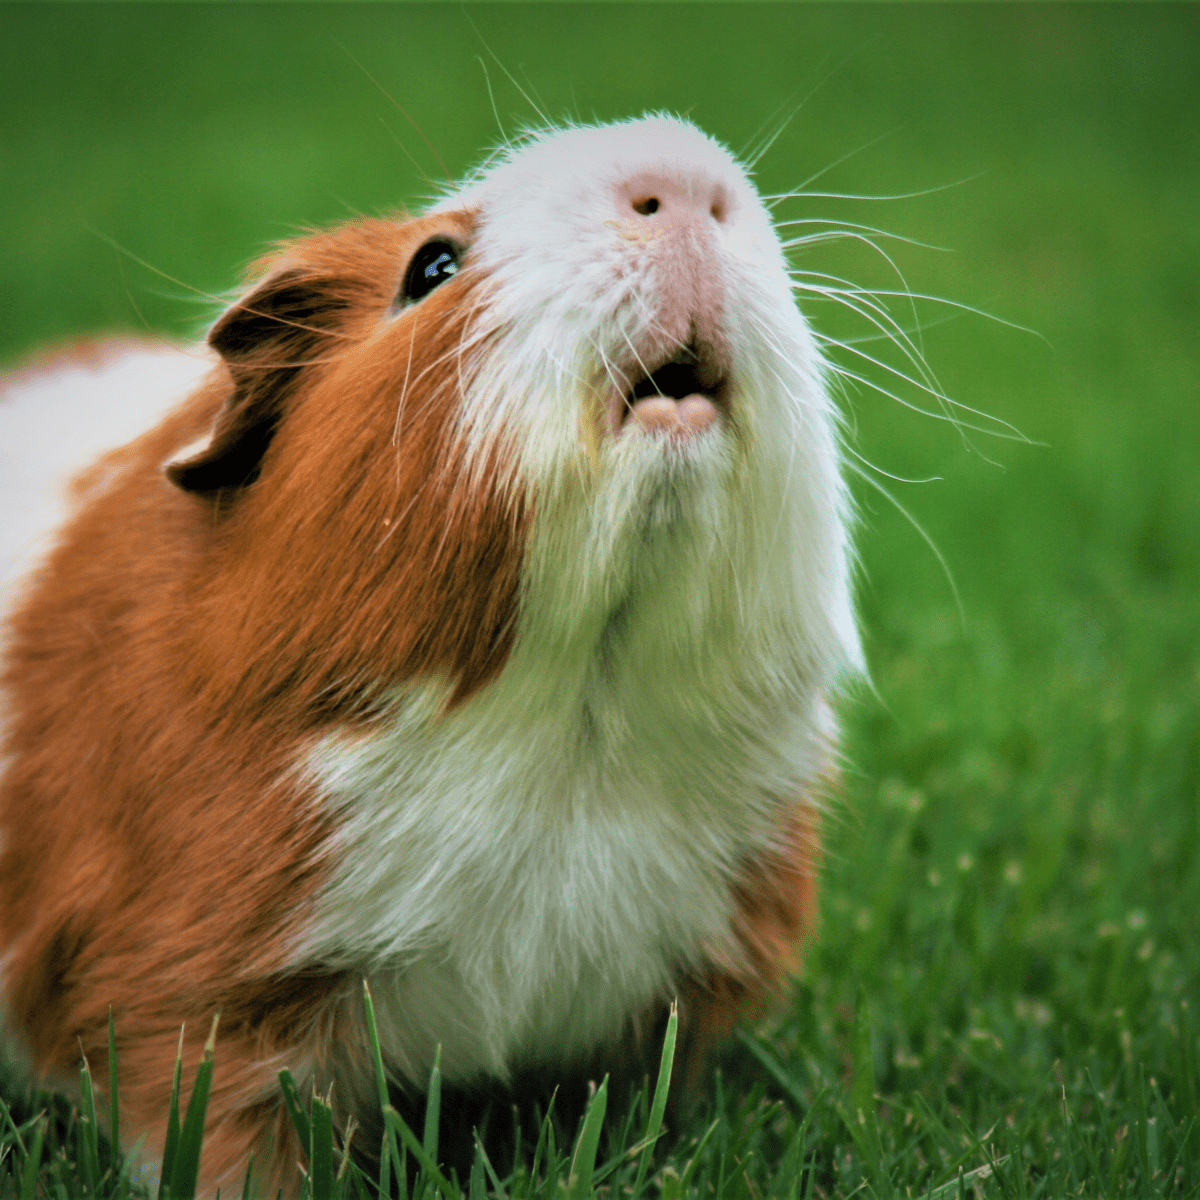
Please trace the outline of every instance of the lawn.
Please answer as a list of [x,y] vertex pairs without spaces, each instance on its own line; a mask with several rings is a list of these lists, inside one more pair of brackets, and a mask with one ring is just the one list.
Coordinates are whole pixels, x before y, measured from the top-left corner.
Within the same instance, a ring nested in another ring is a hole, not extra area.
[[[76,334],[118,330],[194,335],[261,247],[297,228],[420,201],[442,169],[462,174],[505,132],[549,115],[606,119],[661,107],[685,113],[740,152],[777,132],[756,170],[764,194],[806,190],[900,199],[790,198],[776,208],[779,219],[857,222],[913,240],[831,241],[797,249],[796,268],[953,301],[884,299],[952,400],[989,416],[946,422],[935,399],[887,368],[910,370],[897,346],[855,339],[834,360],[893,394],[846,383],[847,447],[860,505],[860,608],[872,679],[845,697],[845,789],[827,824],[822,927],[783,1007],[730,1046],[689,1120],[648,1171],[644,1194],[723,1196],[1200,1196],[1200,487],[1200,9],[1187,5],[415,6],[25,5],[0,7],[0,174],[5,190],[0,361]],[[71,1196],[129,1188],[87,1181],[106,1162],[77,1118],[48,1132],[82,1165],[45,1155],[42,1174],[26,1169],[38,1106],[8,1086],[15,1121],[1,1133],[0,1196]],[[635,1189],[645,1112],[600,1132],[595,1161],[617,1166],[589,1183],[587,1128],[572,1191]],[[571,1174],[568,1145],[544,1168],[502,1181],[476,1170],[468,1191],[550,1196]],[[827,298],[801,290],[800,302],[821,332],[848,341],[877,331]]]

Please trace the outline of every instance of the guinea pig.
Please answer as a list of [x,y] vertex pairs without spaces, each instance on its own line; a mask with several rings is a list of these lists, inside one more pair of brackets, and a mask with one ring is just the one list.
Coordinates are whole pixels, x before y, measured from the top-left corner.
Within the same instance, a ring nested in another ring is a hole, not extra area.
[[[65,1080],[84,1054],[103,1064],[111,1008],[118,1040],[123,1131],[159,1156],[180,1026],[190,1064],[220,1011],[201,1193],[239,1186],[251,1150],[264,1187],[297,1191],[299,1151],[276,1082],[280,1068],[333,1093],[340,1120],[378,1106],[362,1017],[362,980],[372,987],[386,1068],[400,1089],[422,1090],[439,1045],[444,1080],[465,1087],[532,1074],[555,1082],[618,1053],[677,1001],[692,1046],[705,1046],[781,987],[815,918],[819,812],[838,757],[832,701],[861,664],[850,586],[849,504],[822,354],[794,299],[780,239],[744,168],[719,144],[681,119],[656,117],[534,132],[507,146],[420,216],[357,220],[286,243],[256,266],[251,289],[214,323],[203,351],[125,345],[89,368],[71,361],[13,377],[0,407],[4,440],[20,467],[0,484],[9,529],[0,793],[0,966],[6,1027],[40,1078]],[[56,511],[49,491],[72,463],[76,471]]]

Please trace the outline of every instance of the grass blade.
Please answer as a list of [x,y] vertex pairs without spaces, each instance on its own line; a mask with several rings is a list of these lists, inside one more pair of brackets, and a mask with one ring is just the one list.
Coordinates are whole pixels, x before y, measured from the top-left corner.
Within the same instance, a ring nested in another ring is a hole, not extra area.
[[26,1148],[19,1129],[13,1119],[10,1110],[2,1095],[0,1098],[0,1116],[2,1116],[5,1123],[11,1131],[14,1141],[24,1155]]
[[552,1118],[559,1088],[555,1087],[540,1126],[530,1170],[530,1179],[537,1179],[542,1162],[553,1137],[553,1131]]
[[311,1104],[310,1141],[308,1149],[310,1182],[312,1200],[332,1200],[334,1183],[333,1162],[333,1134],[332,1109],[329,1102],[314,1094]]
[[352,1161],[349,1168],[349,1177],[353,1186],[356,1200],[371,1200],[365,1183],[363,1173]]
[[351,1115],[342,1134],[341,1141],[341,1159],[335,1179],[335,1197],[339,1200],[348,1200],[352,1186],[358,1182],[352,1177],[356,1173],[351,1158],[351,1144],[356,1127],[355,1118]]
[[491,1181],[493,1189],[499,1200],[508,1200],[507,1194],[504,1189],[476,1132],[475,1138],[477,1153]]
[[677,1190],[680,1195],[685,1195],[688,1188],[701,1160],[705,1148],[721,1123],[721,1118],[716,1118],[708,1128],[700,1140],[679,1181]]
[[1149,1148],[1147,1107],[1145,1100],[1145,1086],[1144,1069],[1139,1063],[1136,1079],[1135,1111],[1137,1116],[1134,1127],[1134,1143],[1145,1186],[1151,1185],[1154,1173],[1152,1169]]
[[399,1136],[408,1150],[412,1152],[418,1163],[430,1177],[437,1188],[447,1200],[460,1200],[459,1192],[446,1178],[426,1152],[423,1146],[396,1109],[389,1104],[384,1111],[385,1120],[391,1133]]
[[120,1154],[119,1099],[118,1069],[116,1048],[114,1016],[110,1005],[109,1012],[108,1036],[109,1102],[109,1133],[112,1150],[112,1165],[114,1169]]
[[475,1154],[470,1171],[468,1185],[468,1200],[487,1200],[487,1191],[484,1177],[485,1173],[481,1149],[477,1141]]
[[576,1145],[571,1165],[567,1188],[567,1200],[584,1200],[592,1194],[592,1179],[601,1131],[607,1103],[607,1075],[590,1101]]
[[285,1103],[302,1145],[307,1148],[311,1145],[311,1130],[309,1117],[302,1106],[295,1081],[289,1069],[285,1068],[279,1072],[279,1080]]
[[802,1112],[806,1107],[803,1092],[799,1083],[794,1079],[771,1051],[754,1034],[741,1029],[738,1036],[742,1042]]
[[35,1126],[32,1144],[26,1156],[21,1181],[20,1200],[34,1200],[38,1179],[40,1174],[43,1145],[49,1119],[43,1115],[38,1118]]
[[385,1123],[380,1158],[380,1195],[390,1196],[390,1170],[394,1162],[402,1190],[405,1182],[404,1178],[405,1170],[392,1128],[386,1117],[390,1104],[372,996],[367,980],[363,979],[365,1012],[379,1100]]
[[391,1197],[391,1167],[394,1148],[390,1132],[385,1121],[380,1148],[378,1188],[380,1197]]
[[81,1098],[79,1131],[77,1137],[77,1163],[86,1188],[94,1197],[97,1193],[101,1175],[99,1163],[98,1140],[94,1090],[88,1062],[84,1055],[81,1071]]
[[437,1162],[441,1091],[441,1075],[440,1070],[441,1046],[437,1045],[435,1057],[431,1071],[427,1098],[423,1142],[423,1148],[431,1160]]
[[195,1193],[204,1134],[207,1108],[214,1068],[215,1040],[220,1013],[214,1016],[209,1036],[204,1047],[189,1101],[187,1112],[179,1136],[179,1142],[171,1174],[170,1193],[172,1200],[189,1200]]
[[170,1186],[180,1135],[179,1098],[181,1083],[183,1040],[185,1027],[181,1026],[168,1113],[168,1123],[160,1174],[159,1200],[164,1200],[170,1194]]
[[253,1200],[252,1179],[254,1163],[254,1155],[252,1150],[248,1157],[246,1173],[244,1179],[242,1194],[242,1200]]
[[368,1031],[372,1052],[375,1077],[381,1110],[386,1109],[390,1104],[387,1082],[382,1060],[381,1049],[371,991],[365,978],[363,982],[365,1011],[368,1027]]
[[677,1003],[672,1003],[666,1028],[660,1062],[660,1067],[645,1133],[647,1144],[642,1152],[632,1196],[636,1200],[640,1196],[653,1155],[654,1146],[660,1131],[669,1090],[678,1030],[678,1012]]
[[1179,1090],[1180,1123],[1184,1128],[1183,1147],[1185,1161],[1200,1165],[1200,1155],[1189,1150],[1192,1144],[1197,1139],[1200,1126],[1200,1096],[1197,1091],[1200,1080],[1196,1051],[1196,1035],[1188,1002],[1182,1001],[1180,1008],[1181,1042],[1180,1069],[1181,1086]]
[[859,987],[853,1026],[853,1058],[854,1074],[851,1089],[851,1117],[859,1112],[869,1117],[874,1111],[875,1080],[871,1022],[868,1000],[864,989]]

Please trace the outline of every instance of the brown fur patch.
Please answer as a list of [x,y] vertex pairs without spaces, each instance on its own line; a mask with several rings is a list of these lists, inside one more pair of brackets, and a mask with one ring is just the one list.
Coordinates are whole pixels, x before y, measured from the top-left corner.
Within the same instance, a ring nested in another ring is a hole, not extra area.
[[751,1016],[784,986],[788,976],[799,968],[802,946],[815,929],[818,918],[817,894],[820,850],[819,813],[809,802],[800,802],[792,808],[775,845],[755,862],[747,863],[733,889],[735,908],[732,947],[713,951],[710,973],[693,981],[683,997],[682,1011],[688,1025],[689,1055],[694,1065],[709,1045],[740,1018]]

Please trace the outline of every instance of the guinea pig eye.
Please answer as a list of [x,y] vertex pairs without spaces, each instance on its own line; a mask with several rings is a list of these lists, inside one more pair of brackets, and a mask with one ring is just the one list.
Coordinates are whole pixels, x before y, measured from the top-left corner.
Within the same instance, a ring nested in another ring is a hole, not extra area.
[[459,268],[460,250],[447,241],[435,240],[427,243],[418,250],[411,262],[406,275],[401,297],[402,303],[419,300],[455,274]]

